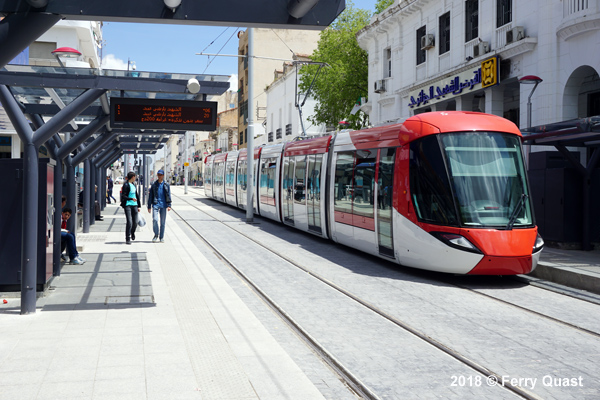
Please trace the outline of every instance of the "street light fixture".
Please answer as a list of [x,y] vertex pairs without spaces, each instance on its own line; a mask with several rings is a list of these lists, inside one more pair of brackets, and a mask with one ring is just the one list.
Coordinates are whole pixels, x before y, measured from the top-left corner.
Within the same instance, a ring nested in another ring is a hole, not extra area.
[[181,3],[182,0],[164,0],[164,2],[165,6],[169,8],[174,13]]
[[129,57],[128,59],[127,66],[127,71],[130,71],[130,68],[133,71],[137,70],[136,69],[136,63],[135,61],[131,61]]
[[527,128],[531,128],[531,119],[532,107],[531,98],[533,94],[539,83],[543,81],[540,77],[532,75],[528,75],[519,79],[519,84],[532,84],[534,85],[529,95],[527,105]]
[[70,47],[61,47],[51,52],[56,58],[58,62],[62,68],[66,68],[60,59],[60,57],[69,58],[76,58],[82,55],[82,53],[77,50]]

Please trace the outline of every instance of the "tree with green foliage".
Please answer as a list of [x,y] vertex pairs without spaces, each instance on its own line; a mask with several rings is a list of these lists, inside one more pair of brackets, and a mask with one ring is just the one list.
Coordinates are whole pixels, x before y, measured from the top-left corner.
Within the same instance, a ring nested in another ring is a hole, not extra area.
[[395,0],[377,0],[376,4],[375,5],[375,13],[378,14],[382,12],[387,8],[393,4]]
[[[356,33],[368,24],[371,16],[369,11],[354,8],[352,1],[347,1],[346,8],[331,25],[321,33],[317,49],[313,52],[312,61],[327,63],[315,80],[310,94],[317,102],[314,115],[308,119],[313,123],[318,124],[324,123],[330,126],[337,126],[339,121],[346,120],[352,129],[360,129],[368,124],[368,116],[361,111],[353,115],[349,114],[360,97],[366,97],[368,93],[368,54],[360,48],[356,39]],[[318,65],[304,65],[300,72],[300,90],[306,93],[318,69]]]

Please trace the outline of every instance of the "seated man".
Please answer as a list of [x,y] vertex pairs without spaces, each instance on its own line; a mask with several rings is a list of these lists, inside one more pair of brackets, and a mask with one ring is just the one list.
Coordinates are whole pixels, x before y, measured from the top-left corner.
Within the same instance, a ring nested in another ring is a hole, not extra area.
[[[95,221],[103,221],[103,217],[100,212],[100,205],[98,201],[94,200]],[[78,206],[79,208],[83,208],[84,196],[84,190],[82,190],[79,194]],[[95,186],[95,192],[97,192],[97,186]]]
[[63,241],[66,245],[71,264],[81,265],[87,261],[81,258],[78,253],[74,235],[67,230],[67,220],[71,217],[72,213],[71,209],[67,207],[63,210],[62,214],[61,237],[61,247]]

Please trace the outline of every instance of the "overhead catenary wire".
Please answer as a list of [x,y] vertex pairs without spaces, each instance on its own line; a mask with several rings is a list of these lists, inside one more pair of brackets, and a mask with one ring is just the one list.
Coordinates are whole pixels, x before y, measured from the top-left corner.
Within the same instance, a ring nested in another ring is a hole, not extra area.
[[221,33],[206,46],[202,51],[203,52],[211,46],[215,41],[219,39],[219,37],[223,35],[227,30],[231,28],[232,27],[226,27]]
[[[235,34],[239,28],[236,28],[234,31],[225,43],[219,50],[216,55],[219,55],[220,53],[223,49],[229,42],[231,39]],[[213,58],[207,65],[203,72],[203,74],[204,74],[215,58]]]
[[296,56],[296,54],[287,44],[277,33],[274,29],[271,29],[273,32],[288,49],[289,49],[293,56]]

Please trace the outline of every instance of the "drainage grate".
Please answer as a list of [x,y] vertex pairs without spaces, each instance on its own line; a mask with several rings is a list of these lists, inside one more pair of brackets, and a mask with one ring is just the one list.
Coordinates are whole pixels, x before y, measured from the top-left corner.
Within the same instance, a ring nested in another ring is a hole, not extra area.
[[143,261],[147,261],[146,257],[135,258],[127,257],[114,257],[113,260],[115,262],[124,262]]
[[112,304],[154,304],[154,295],[131,295],[129,296],[107,296],[105,300],[105,305]]
[[107,235],[87,234],[78,234],[77,237],[77,242],[105,242],[107,238]]

